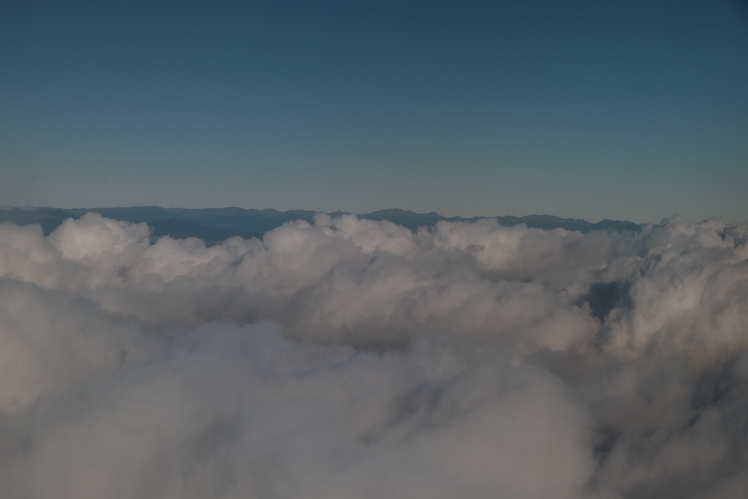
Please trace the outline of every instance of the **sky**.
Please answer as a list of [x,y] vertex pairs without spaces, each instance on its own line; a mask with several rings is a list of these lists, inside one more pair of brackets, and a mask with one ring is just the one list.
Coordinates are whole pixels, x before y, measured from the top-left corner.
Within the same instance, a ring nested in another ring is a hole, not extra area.
[[655,223],[676,213],[694,221],[720,215],[727,221],[748,220],[748,4],[735,0],[637,0],[622,2],[529,0],[520,2],[182,1],[86,1],[52,2],[29,0],[2,3],[0,20],[0,205],[74,207],[136,206],[265,208],[363,212],[395,207],[452,216],[551,214],[595,221],[606,218]]

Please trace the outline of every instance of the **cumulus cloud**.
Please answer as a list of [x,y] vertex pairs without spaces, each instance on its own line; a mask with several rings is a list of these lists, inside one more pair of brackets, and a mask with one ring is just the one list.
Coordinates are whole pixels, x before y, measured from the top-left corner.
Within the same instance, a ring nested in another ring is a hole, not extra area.
[[440,497],[585,498],[726,498],[747,495],[748,325],[748,224],[727,225],[716,219],[694,224],[677,216],[637,233],[589,232],[502,227],[494,221],[444,222],[415,232],[388,222],[318,215],[313,224],[294,221],[265,234],[262,240],[233,238],[211,247],[196,239],[149,241],[149,227],[90,215],[64,223],[46,238],[39,227],[0,224],[0,451],[0,496],[24,498],[296,498]]

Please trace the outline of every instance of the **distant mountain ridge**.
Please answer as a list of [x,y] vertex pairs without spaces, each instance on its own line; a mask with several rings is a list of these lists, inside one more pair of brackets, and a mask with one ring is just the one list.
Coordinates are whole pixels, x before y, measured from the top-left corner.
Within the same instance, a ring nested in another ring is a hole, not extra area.
[[[131,222],[145,222],[149,224],[154,238],[166,235],[176,238],[198,237],[209,244],[215,244],[233,236],[240,236],[245,238],[260,237],[266,232],[293,220],[304,220],[311,223],[318,212],[307,210],[280,211],[273,209],[245,209],[236,207],[195,209],[179,208],[164,208],[156,206],[95,208],[87,209],[82,208],[70,209],[46,208],[27,209],[15,208],[0,211],[0,222],[10,222],[18,225],[41,224],[45,234],[49,234],[67,218],[79,218],[89,212],[95,212],[109,218]],[[387,209],[356,215],[360,219],[385,220],[415,230],[420,227],[430,228],[440,221],[462,222],[472,222],[482,219],[495,219],[503,226],[513,226],[524,224],[528,227],[549,230],[559,228],[587,233],[598,230],[639,232],[644,225],[631,222],[607,219],[594,223],[582,219],[566,218],[549,215],[507,216],[487,217],[445,217],[435,212],[421,213],[399,209]],[[329,214],[335,216],[348,213],[339,211]]]

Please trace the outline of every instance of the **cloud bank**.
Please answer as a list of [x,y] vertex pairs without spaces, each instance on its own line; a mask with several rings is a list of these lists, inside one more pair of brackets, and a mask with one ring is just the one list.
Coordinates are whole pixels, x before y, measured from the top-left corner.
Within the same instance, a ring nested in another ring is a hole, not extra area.
[[90,215],[68,220],[47,237],[39,226],[0,225],[0,496],[18,498],[400,498],[731,498],[748,496],[748,224],[727,225],[715,219],[696,224],[677,217],[635,233],[589,232],[502,227],[494,220],[440,223],[414,232],[390,222],[318,215],[314,222],[291,222],[256,239],[233,238],[208,248],[201,240],[162,238],[151,244],[148,226]]

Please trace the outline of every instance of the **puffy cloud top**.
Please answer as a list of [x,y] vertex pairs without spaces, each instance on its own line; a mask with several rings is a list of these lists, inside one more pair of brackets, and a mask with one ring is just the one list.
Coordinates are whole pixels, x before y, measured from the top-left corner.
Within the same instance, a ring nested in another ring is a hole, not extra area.
[[199,239],[149,241],[149,227],[90,215],[68,220],[46,238],[39,227],[0,224],[0,452],[0,496],[24,498],[366,498],[370,497],[655,498],[734,498],[748,495],[746,410],[748,398],[748,224],[727,225],[715,219],[696,224],[677,217],[635,233],[589,232],[502,227],[494,221],[444,222],[415,232],[388,222],[318,215],[313,223],[294,221],[265,234],[262,240],[233,238],[209,248]]

